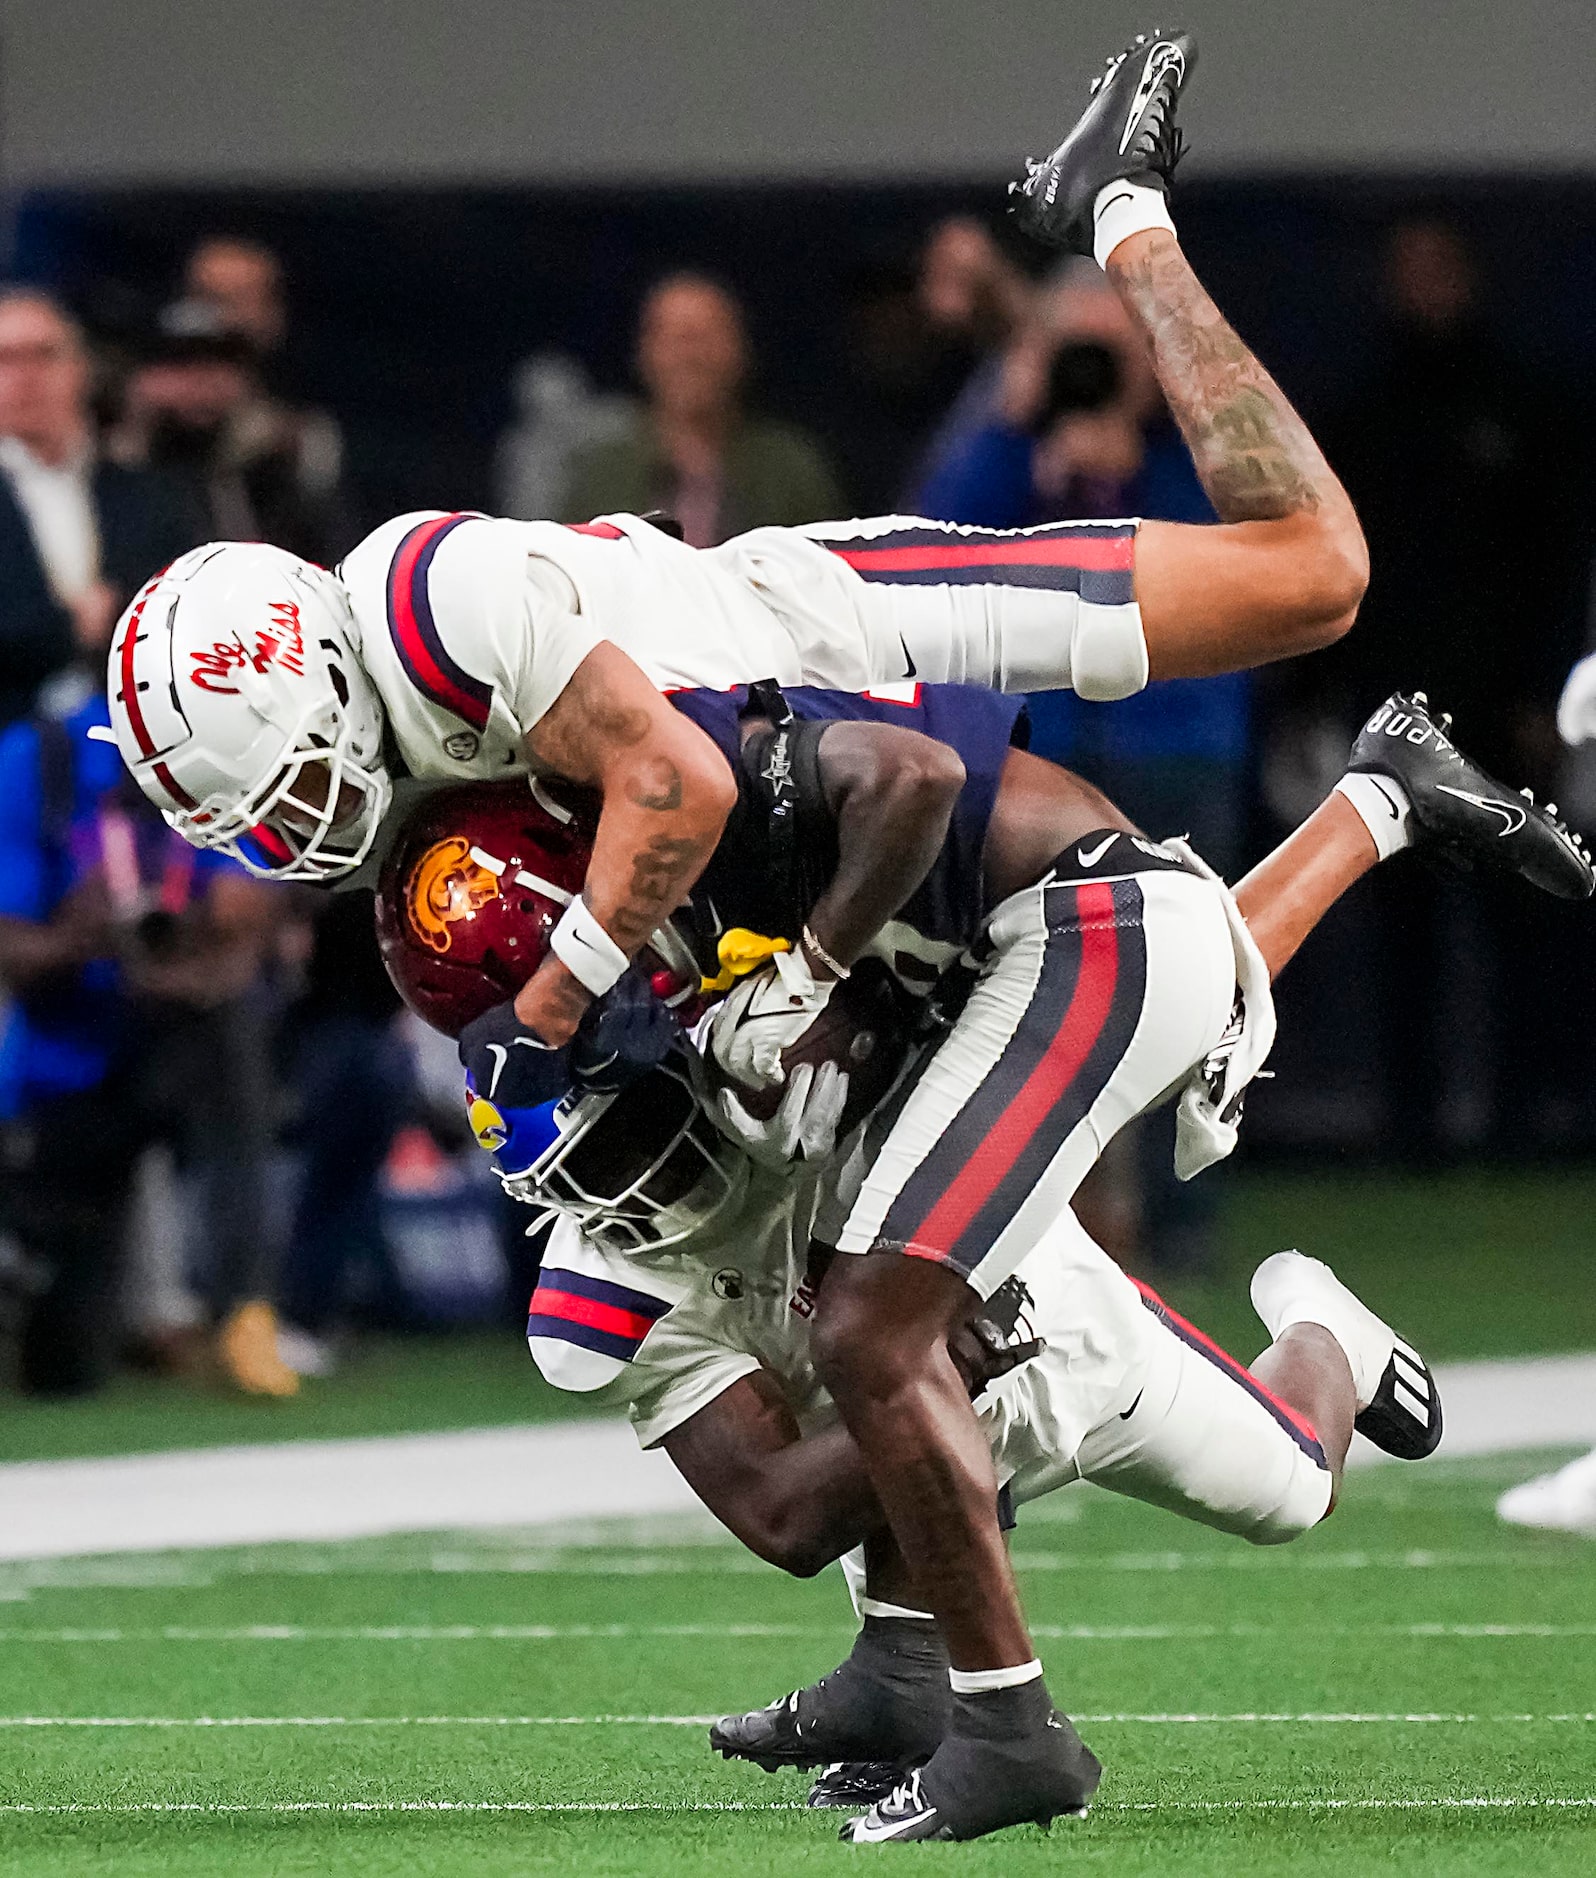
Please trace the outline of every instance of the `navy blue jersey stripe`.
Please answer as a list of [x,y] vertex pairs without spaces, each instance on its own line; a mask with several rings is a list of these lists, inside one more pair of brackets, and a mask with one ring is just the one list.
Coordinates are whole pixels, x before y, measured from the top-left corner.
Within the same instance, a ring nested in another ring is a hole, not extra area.
[[560,1291],[618,1309],[633,1312],[656,1322],[672,1308],[670,1302],[611,1281],[572,1271],[544,1266],[539,1273],[537,1287]]
[[443,540],[461,523],[479,518],[467,513],[422,522],[403,537],[390,565],[387,587],[387,607],[390,635],[408,677],[422,695],[482,733],[488,724],[493,694],[492,686],[470,674],[451,657],[439,634],[431,606],[428,580],[431,564]]
[[625,1362],[633,1361],[644,1339],[633,1339],[593,1326],[581,1324],[566,1319],[535,1314],[528,1317],[527,1334],[529,1339],[538,1338],[562,1341]]

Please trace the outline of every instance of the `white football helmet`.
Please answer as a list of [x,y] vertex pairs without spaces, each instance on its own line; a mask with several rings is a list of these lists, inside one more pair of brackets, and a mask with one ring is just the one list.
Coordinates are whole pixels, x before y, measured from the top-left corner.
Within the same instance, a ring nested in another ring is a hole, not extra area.
[[356,655],[354,621],[343,585],[327,571],[272,545],[216,542],[188,551],[144,587],[117,625],[110,649],[108,684],[112,727],[124,761],[144,792],[192,845],[225,850],[254,874],[277,880],[326,879],[350,872],[368,855],[392,795],[382,757],[384,711]]
[[618,1094],[572,1094],[510,1119],[468,1091],[468,1114],[480,1144],[493,1150],[503,1186],[511,1198],[569,1218],[596,1244],[624,1252],[659,1252],[703,1231],[741,1204],[750,1179],[750,1162],[739,1148],[718,1131],[703,1107],[700,1065],[694,1051],[675,1049],[659,1066]]

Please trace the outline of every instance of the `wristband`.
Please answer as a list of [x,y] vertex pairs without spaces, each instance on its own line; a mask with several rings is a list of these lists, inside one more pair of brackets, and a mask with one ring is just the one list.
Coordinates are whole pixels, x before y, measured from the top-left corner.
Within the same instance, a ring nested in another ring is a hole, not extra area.
[[551,934],[550,949],[595,998],[608,993],[628,969],[630,961],[579,895],[567,908]]
[[1094,209],[1094,254],[1099,266],[1105,269],[1115,248],[1132,235],[1159,228],[1174,236],[1175,232],[1164,191],[1156,186],[1119,180],[1108,184],[1099,193]]

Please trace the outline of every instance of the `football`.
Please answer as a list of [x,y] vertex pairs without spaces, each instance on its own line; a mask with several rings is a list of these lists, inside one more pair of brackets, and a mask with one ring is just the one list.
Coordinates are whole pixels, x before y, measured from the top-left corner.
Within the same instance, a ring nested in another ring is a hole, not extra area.
[[[816,1020],[782,1054],[782,1063],[789,1074],[801,1065],[835,1062],[850,1074],[850,1084],[840,1132],[847,1132],[874,1109],[894,1083],[908,1051],[911,1028],[908,999],[883,961],[869,957],[859,962],[832,995]],[[756,1119],[767,1120],[775,1113],[785,1089],[781,1085],[753,1090],[734,1082],[710,1055],[707,1060],[713,1083],[734,1089],[745,1110]]]

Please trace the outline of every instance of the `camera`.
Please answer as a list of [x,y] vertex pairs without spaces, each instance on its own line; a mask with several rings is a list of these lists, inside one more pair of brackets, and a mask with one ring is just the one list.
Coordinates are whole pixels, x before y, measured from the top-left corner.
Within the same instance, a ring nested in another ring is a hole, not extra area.
[[1122,378],[1118,360],[1111,349],[1096,341],[1079,341],[1060,346],[1050,366],[1046,393],[1031,426],[1034,435],[1043,435],[1064,416],[1098,410],[1114,402],[1121,392]]

